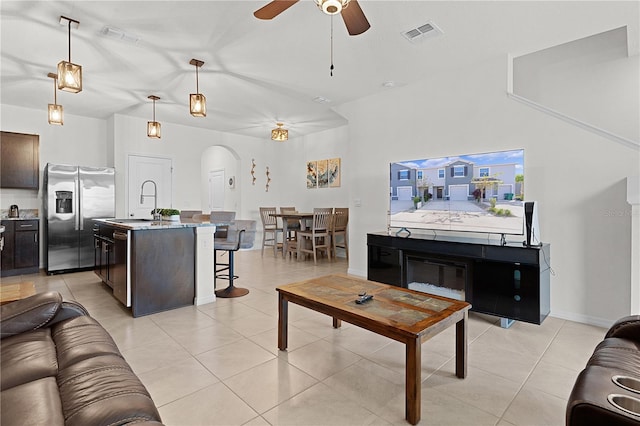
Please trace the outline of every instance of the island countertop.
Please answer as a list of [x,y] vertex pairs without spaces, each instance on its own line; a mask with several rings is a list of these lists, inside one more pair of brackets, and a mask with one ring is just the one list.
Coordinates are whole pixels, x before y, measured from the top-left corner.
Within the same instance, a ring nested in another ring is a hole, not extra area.
[[194,222],[189,220],[175,221],[155,221],[148,219],[136,219],[129,218],[125,219],[93,219],[97,222],[125,230],[157,230],[183,228],[206,227],[216,226],[212,223],[208,223]]

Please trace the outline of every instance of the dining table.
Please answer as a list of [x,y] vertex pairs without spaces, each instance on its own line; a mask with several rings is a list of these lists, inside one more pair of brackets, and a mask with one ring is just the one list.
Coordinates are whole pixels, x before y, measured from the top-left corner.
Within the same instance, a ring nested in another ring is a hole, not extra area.
[[285,212],[283,213],[272,213],[270,216],[282,219],[283,225],[283,248],[282,252],[284,257],[286,256],[287,250],[288,220],[298,220],[300,223],[300,230],[306,230],[309,222],[313,220],[313,212],[309,213],[293,212]]

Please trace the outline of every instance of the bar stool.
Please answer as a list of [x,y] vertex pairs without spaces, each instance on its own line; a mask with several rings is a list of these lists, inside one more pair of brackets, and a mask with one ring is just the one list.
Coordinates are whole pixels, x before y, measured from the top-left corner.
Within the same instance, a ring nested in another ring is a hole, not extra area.
[[[297,250],[297,233],[301,228],[300,221],[296,219],[289,219],[283,218],[283,257],[286,257],[287,254],[295,253]],[[287,213],[297,213],[296,207],[280,207],[280,213],[284,214]],[[287,232],[285,236],[284,234],[285,222],[286,220],[286,226]]]
[[[214,242],[214,286],[215,288],[217,279],[229,280],[229,284],[227,288],[215,291],[216,297],[227,298],[241,297],[249,293],[249,289],[234,287],[234,279],[238,278],[234,270],[234,253],[240,249],[247,249],[253,247],[256,231],[256,220],[238,220],[231,223],[228,227],[226,241]],[[228,252],[228,263],[222,263],[217,261],[217,252],[220,250]]]
[[[331,223],[333,212],[333,208],[313,208],[313,222],[311,230],[300,231],[298,232],[297,255],[300,260],[300,253],[313,253],[314,263],[317,263],[317,251],[322,250],[326,252],[329,259],[331,259],[330,232]],[[307,245],[306,239],[310,240]]]

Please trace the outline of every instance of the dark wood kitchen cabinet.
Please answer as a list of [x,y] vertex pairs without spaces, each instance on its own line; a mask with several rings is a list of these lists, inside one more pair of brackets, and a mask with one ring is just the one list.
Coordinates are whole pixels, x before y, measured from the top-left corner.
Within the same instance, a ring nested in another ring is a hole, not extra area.
[[4,188],[35,189],[39,189],[39,136],[37,135],[6,132],[0,132],[0,186]]
[[39,219],[28,219],[26,220],[3,220],[2,223],[6,228],[4,233],[5,245],[1,257],[1,277],[23,274],[37,273],[39,270]]

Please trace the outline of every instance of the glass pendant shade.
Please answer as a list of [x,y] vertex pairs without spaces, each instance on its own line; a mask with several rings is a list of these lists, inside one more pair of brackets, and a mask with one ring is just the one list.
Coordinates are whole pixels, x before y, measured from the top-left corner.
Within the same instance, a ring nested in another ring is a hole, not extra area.
[[152,121],[148,121],[147,128],[147,136],[151,138],[156,138],[161,139],[161,123],[157,122],[155,116],[155,105],[156,101],[160,99],[159,96],[151,95],[147,97],[153,101],[153,117]]
[[73,93],[77,93],[82,91],[82,66],[65,61],[62,61],[58,63],[57,71],[58,89]]
[[271,139],[275,141],[284,141],[288,140],[288,130],[283,128],[282,129],[283,123],[277,123],[277,128],[272,130],[271,133]]
[[60,23],[62,24],[66,22],[68,26],[68,61],[63,60],[58,63],[57,70],[57,79],[58,89],[73,93],[77,93],[82,91],[82,67],[71,62],[71,30],[72,24],[76,29],[79,25],[79,21],[64,16],[60,16]]
[[62,105],[52,104],[48,104],[48,123],[56,125],[63,125],[63,109]]
[[203,61],[196,59],[191,59],[189,63],[196,67],[196,94],[190,94],[190,114],[195,117],[206,117],[206,100],[205,96],[199,93],[199,87],[198,70],[204,63]]
[[62,105],[57,105],[57,74],[53,73],[48,73],[47,76],[53,79],[54,100],[54,104],[48,104],[48,123],[55,125],[63,125],[63,109]]
[[161,137],[161,123],[154,121],[149,121],[147,127],[147,136],[151,138],[156,138],[160,139]]
[[197,94],[190,94],[190,112],[192,116],[199,117],[206,117],[206,99],[204,95],[196,93]]

